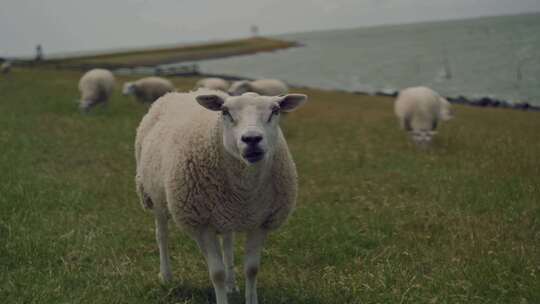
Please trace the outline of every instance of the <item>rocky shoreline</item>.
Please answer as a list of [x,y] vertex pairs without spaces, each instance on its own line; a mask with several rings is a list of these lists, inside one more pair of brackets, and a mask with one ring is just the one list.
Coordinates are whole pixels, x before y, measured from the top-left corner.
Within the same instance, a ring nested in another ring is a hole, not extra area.
[[[500,108],[521,110],[528,111],[540,111],[540,106],[533,105],[527,102],[523,102],[515,103],[508,101],[491,97],[472,98],[468,98],[461,95],[456,97],[445,97],[450,103],[457,104],[479,107],[485,107]],[[356,94],[367,95],[383,96],[392,97],[396,97],[399,92],[394,90],[392,91],[377,91],[374,93],[359,92],[355,92]]]

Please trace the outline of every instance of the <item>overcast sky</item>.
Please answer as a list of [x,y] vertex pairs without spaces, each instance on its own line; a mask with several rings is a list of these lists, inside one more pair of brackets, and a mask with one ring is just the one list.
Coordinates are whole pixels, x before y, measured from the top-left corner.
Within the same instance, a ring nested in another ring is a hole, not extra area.
[[368,25],[406,23],[431,20],[458,19],[479,16],[524,13],[540,11],[540,0],[226,0],[207,1],[202,0],[2,0],[0,4],[0,56],[17,56],[33,54],[36,43],[42,43],[46,54],[79,51],[86,51],[210,40],[247,36],[251,24],[259,25],[261,34],[269,34],[364,26]]

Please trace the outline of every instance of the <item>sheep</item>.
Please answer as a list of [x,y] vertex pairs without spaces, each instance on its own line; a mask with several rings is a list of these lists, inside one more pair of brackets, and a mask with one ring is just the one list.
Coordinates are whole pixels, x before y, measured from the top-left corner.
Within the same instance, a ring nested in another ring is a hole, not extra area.
[[241,95],[246,92],[254,92],[260,95],[269,96],[276,96],[283,95],[288,93],[288,86],[283,82],[279,80],[275,79],[259,79],[261,80],[249,81],[246,80],[233,82],[233,83],[229,89],[229,94],[234,96]]
[[210,78],[204,78],[196,82],[195,89],[201,88],[205,88],[213,90],[219,90],[224,92],[228,92],[227,91],[229,87],[229,82],[221,78],[212,77]]
[[79,81],[79,91],[81,92],[80,107],[81,111],[86,112],[92,107],[100,103],[106,103],[112,94],[115,86],[115,79],[113,75],[110,71],[103,69],[92,69],[84,74]]
[[431,89],[426,87],[413,87],[401,90],[394,104],[394,111],[402,128],[410,134],[413,141],[417,144],[424,145],[429,144],[436,133],[436,130],[439,120],[446,121],[452,119],[451,106],[447,100]]
[[[262,246],[269,232],[278,228],[285,222],[295,207],[297,192],[297,172],[279,124],[280,113],[293,111],[308,99],[305,95],[293,94],[277,97],[268,97],[250,93],[235,97],[219,91],[200,89],[190,93],[169,93],[154,103],[139,125],[135,142],[136,176],[136,190],[143,208],[152,210],[155,218],[156,237],[160,254],[160,278],[164,283],[172,281],[168,248],[168,236],[167,223],[169,218],[196,241],[208,264],[209,275],[214,287],[218,304],[227,304],[227,294],[236,290],[233,257],[233,235],[237,232],[246,232],[246,240],[244,269],[246,277],[246,304],[257,303],[256,276],[259,269]],[[224,257],[219,239],[220,234],[222,238]]]
[[168,80],[164,78],[158,77],[147,77],[138,80],[134,82],[126,82],[123,87],[123,95],[133,95],[141,102],[145,103],[149,103],[153,102],[162,96],[169,92],[175,91],[174,85]]
[[7,74],[11,71],[12,65],[10,61],[5,61],[1,64],[0,69],[1,73],[3,74]]

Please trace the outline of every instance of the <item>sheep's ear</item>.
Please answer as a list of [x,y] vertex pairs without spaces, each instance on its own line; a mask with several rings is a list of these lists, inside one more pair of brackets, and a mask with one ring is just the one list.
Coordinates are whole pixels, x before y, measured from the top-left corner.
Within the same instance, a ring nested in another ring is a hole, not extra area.
[[287,94],[289,95],[280,96],[278,102],[281,111],[284,112],[289,112],[293,111],[298,107],[304,104],[307,100],[307,96],[302,94]]
[[225,101],[222,97],[214,94],[209,94],[211,95],[202,95],[196,96],[196,99],[199,104],[204,107],[210,110],[215,111],[220,111]]

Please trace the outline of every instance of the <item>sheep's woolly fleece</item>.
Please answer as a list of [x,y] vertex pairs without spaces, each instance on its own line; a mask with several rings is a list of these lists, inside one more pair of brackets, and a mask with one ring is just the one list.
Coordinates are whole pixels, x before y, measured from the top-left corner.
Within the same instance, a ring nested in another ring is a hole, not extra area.
[[211,78],[204,78],[196,82],[195,89],[201,88],[205,88],[213,90],[227,91],[229,87],[229,82],[221,78],[213,77],[209,77]]
[[10,73],[12,65],[11,64],[9,61],[4,61],[0,66],[0,72],[4,74]]
[[413,87],[402,90],[395,101],[394,110],[397,117],[399,118],[402,128],[409,131],[430,130],[434,130],[436,127],[439,120],[447,120],[451,117],[449,112],[450,110],[450,104],[436,92],[426,87]]
[[87,108],[101,102],[107,102],[114,89],[115,83],[114,75],[110,71],[103,69],[92,69],[82,76],[79,82],[79,89],[81,93],[81,97],[80,104],[82,108]]
[[260,80],[248,81],[238,81],[233,83],[230,88],[229,92],[234,95],[240,95],[246,92],[254,92],[260,95],[269,96],[276,96],[283,95],[288,93],[288,86],[283,81],[276,79],[258,79]]
[[132,86],[133,93],[138,100],[142,102],[152,102],[156,100],[167,93],[175,90],[174,85],[167,79],[159,77],[146,77],[130,83],[126,83],[127,86]]
[[271,165],[259,179],[254,177],[254,170],[225,151],[222,141],[222,117],[220,113],[207,110],[196,102],[195,96],[205,94],[225,94],[202,89],[196,92],[184,93],[169,93],[155,102],[138,127],[135,145],[137,166],[136,184],[138,193],[144,208],[168,208],[176,224],[191,231],[204,226],[210,226],[218,232],[245,231],[260,227],[267,229],[275,229],[284,223],[295,206],[297,191],[297,178],[296,169],[280,129]]

